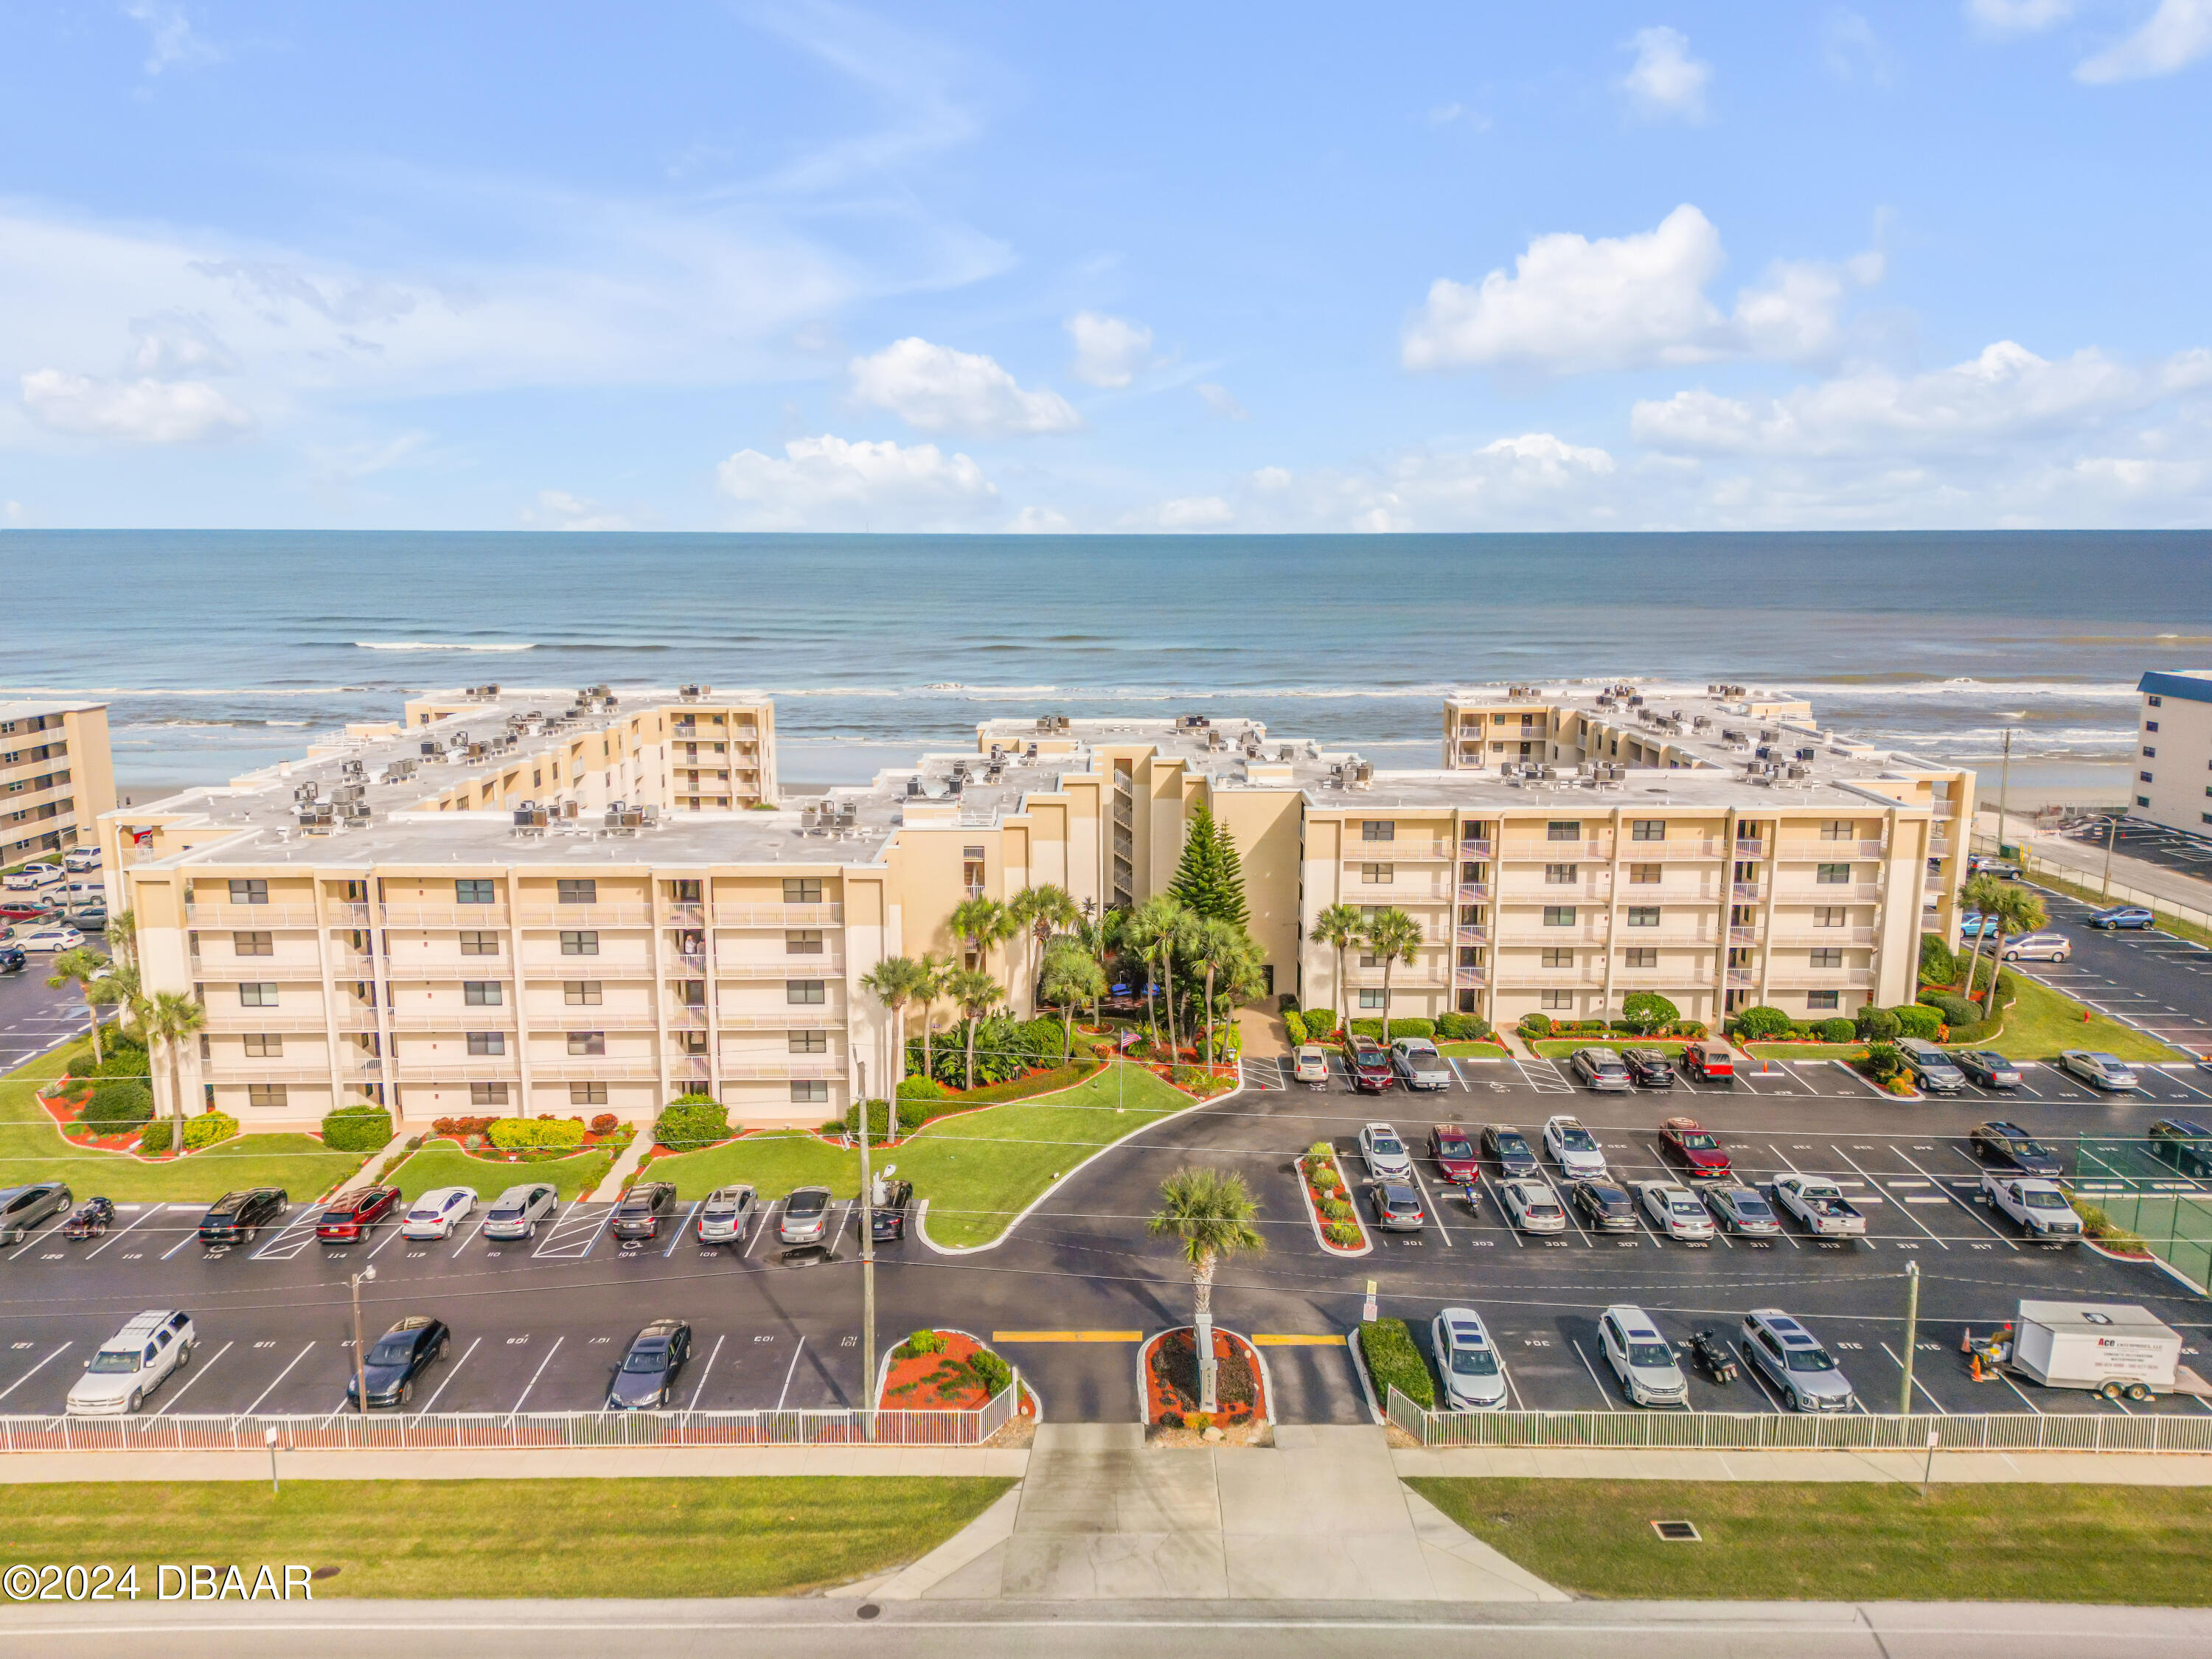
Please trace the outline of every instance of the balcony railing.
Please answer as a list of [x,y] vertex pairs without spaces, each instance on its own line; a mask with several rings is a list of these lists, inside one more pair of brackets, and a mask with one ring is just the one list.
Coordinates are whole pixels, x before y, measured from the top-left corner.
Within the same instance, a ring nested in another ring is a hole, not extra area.
[[713,976],[720,980],[769,981],[813,979],[842,981],[846,968],[841,955],[830,954],[760,960],[719,961],[714,964]]
[[842,1080],[847,1071],[842,1061],[794,1058],[787,1062],[723,1062],[719,1069],[724,1079],[745,1080],[790,1079],[799,1080]]
[[1425,882],[1370,883],[1346,881],[1341,888],[1346,899],[1373,903],[1432,904],[1451,901],[1455,892],[1454,887]]
[[1480,945],[1487,943],[1490,936],[1490,929],[1486,924],[1459,924],[1454,929],[1454,940],[1456,945]]
[[1879,839],[1838,841],[1814,840],[1795,840],[1781,842],[1777,856],[1785,860],[1827,861],[1879,860],[1885,855],[1885,843]]
[[495,1030],[509,1033],[517,1030],[516,1011],[511,1006],[459,1006],[424,1012],[395,1009],[390,1014],[391,1029],[398,1032],[452,1032],[457,1036],[468,1030]]
[[[1498,856],[1504,860],[1554,862],[1611,861],[1610,842],[1601,840],[1561,842],[1532,840],[1502,842]],[[1651,846],[1662,846],[1665,843],[1645,843]]]
[[[1401,964],[1391,970],[1389,981],[1391,989],[1432,988],[1449,983],[1450,969],[1443,964],[1420,964],[1410,967]],[[1354,963],[1346,970],[1347,982],[1353,986],[1369,988],[1381,988],[1384,982],[1384,969],[1381,967],[1362,967]]]
[[1722,843],[1717,839],[1680,837],[1655,842],[1626,841],[1620,845],[1620,860],[1624,863],[1709,860],[1723,857]]
[[594,1057],[531,1061],[532,1079],[556,1081],[656,1081],[660,1074],[659,1064],[650,1060]]
[[1478,965],[1456,965],[1452,971],[1452,984],[1458,988],[1471,988],[1482,987],[1488,982],[1489,969]]
[[[320,963],[313,959],[237,957],[227,956],[194,960],[191,969],[196,979],[210,983],[234,984],[237,982],[321,981],[325,973]],[[333,978],[352,978],[352,973],[333,973]]]
[[1875,902],[1884,897],[1885,889],[1878,884],[1817,884],[1810,885],[1785,885],[1776,888],[1777,904],[1811,904]]
[[1757,944],[1759,934],[1757,927],[1731,926],[1728,932],[1729,942],[1732,945],[1747,945]]
[[232,903],[226,902],[193,902],[185,907],[187,926],[209,929],[252,930],[316,926],[318,920],[313,904],[278,904]]
[[506,927],[510,920],[507,907],[501,902],[480,904],[435,903],[383,904],[380,907],[382,921],[386,926],[475,929]]
[[[652,925],[654,919],[652,905],[642,902],[526,904],[520,908],[518,920],[520,926],[532,928],[601,928]],[[481,907],[456,907],[464,909]]]
[[1492,843],[1489,839],[1467,838],[1461,841],[1458,845],[1459,855],[1464,858],[1478,860],[1487,860],[1492,856]]
[[1810,969],[1802,966],[1784,967],[1778,963],[1771,968],[1766,981],[1771,988],[1784,989],[1870,988],[1875,981],[1871,969]]
[[1765,884],[1757,882],[1739,882],[1731,883],[1731,897],[1739,902],[1755,902],[1763,900],[1765,895]]
[[1868,947],[1876,943],[1876,930],[1870,927],[1820,927],[1796,923],[1785,924],[1778,917],[1772,937],[1774,944],[1804,946],[1844,947],[1848,946]]
[[719,927],[785,927],[842,925],[842,903],[743,904],[717,902],[714,907],[714,924]]
[[1571,926],[1554,925],[1547,926],[1522,921],[1501,919],[1493,933],[1498,943],[1509,945],[1559,946],[1579,943],[1603,943],[1608,937],[1602,920],[1597,921],[1580,921]]
[[[295,1034],[320,1034],[329,1030],[325,1015],[319,1010],[310,1012],[289,1012],[280,1009],[223,1006],[209,1008],[204,1030],[211,1036],[220,1036],[256,1033]],[[348,1030],[343,1017],[338,1028],[342,1030]]]
[[1480,902],[1487,900],[1491,894],[1491,885],[1486,883],[1462,883],[1457,884],[1455,890],[1457,901],[1461,902]]
[[1402,862],[1449,860],[1457,855],[1454,843],[1440,840],[1422,842],[1401,839],[1389,842],[1347,842],[1342,856],[1346,864],[1355,865],[1368,862]]
[[[818,1005],[793,1006],[767,1012],[719,1012],[714,1023],[716,1029],[723,1032],[761,1030],[842,1030],[847,1023],[844,1012]],[[939,1040],[943,1041],[948,1027],[939,1026]],[[920,1036],[917,1027],[910,1029],[910,1036]]]

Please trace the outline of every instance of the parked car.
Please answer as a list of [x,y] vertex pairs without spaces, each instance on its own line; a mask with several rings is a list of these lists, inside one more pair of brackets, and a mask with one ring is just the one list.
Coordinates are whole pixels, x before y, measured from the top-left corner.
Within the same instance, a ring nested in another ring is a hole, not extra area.
[[672,1219],[678,1206],[676,1185],[671,1182],[641,1182],[621,1200],[615,1212],[611,1231],[618,1240],[643,1242],[655,1238],[663,1223]]
[[29,964],[26,951],[10,945],[0,945],[0,973],[13,975],[25,971]]
[[1801,1412],[1846,1412],[1856,1405],[1855,1392],[1838,1363],[1801,1322],[1780,1309],[1752,1310],[1743,1319],[1741,1329],[1745,1352],[1791,1407]]
[[172,1374],[189,1363],[197,1334],[190,1315],[172,1310],[152,1310],[137,1315],[97,1349],[65,1396],[64,1411],[70,1416],[122,1415],[137,1413],[145,1398]]
[[1361,1128],[1358,1138],[1358,1149],[1369,1176],[1371,1180],[1395,1180],[1410,1182],[1413,1177],[1413,1160],[1402,1139],[1392,1126],[1384,1122],[1369,1122]]
[[1440,1124],[1433,1127],[1429,1136],[1428,1153],[1450,1182],[1465,1184],[1474,1182],[1480,1172],[1474,1144],[1465,1130],[1455,1124]]
[[1987,873],[2002,879],[2018,879],[2021,872],[2018,865],[2010,860],[1979,854],[1969,856],[1966,865],[1967,874]]
[[204,1245],[233,1244],[253,1242],[263,1227],[280,1220],[289,1204],[288,1194],[277,1188],[259,1188],[227,1193],[206,1210],[198,1232]]
[[1314,1085],[1325,1085],[1329,1077],[1326,1051],[1321,1044],[1307,1043],[1299,1046],[1295,1051],[1294,1073],[1295,1080]]
[[86,847],[73,849],[64,856],[63,866],[66,872],[82,872],[99,869],[102,863],[101,850],[96,847]]
[[1446,1090],[1456,1080],[1454,1070],[1429,1039],[1416,1037],[1399,1039],[1392,1044],[1391,1059],[1395,1073],[1407,1089],[1425,1091]]
[[558,1190],[550,1183],[522,1183],[507,1188],[491,1202],[481,1231],[487,1240],[525,1240],[533,1237],[538,1223],[552,1219],[557,1209]]
[[1381,1093],[1392,1087],[1397,1078],[1388,1052],[1370,1038],[1353,1036],[1346,1051],[1346,1062],[1356,1092]]
[[1604,1155],[1595,1138],[1573,1116],[1560,1115],[1548,1118],[1543,1131],[1543,1143],[1556,1165],[1571,1179],[1601,1178],[1607,1173]]
[[1373,1183],[1367,1189],[1374,1214],[1375,1224],[1380,1229],[1395,1231],[1419,1231],[1425,1225],[1425,1216],[1419,1194],[1412,1185],[1395,1181],[1384,1181]]
[[1990,1050],[1955,1051],[1952,1056],[1954,1063],[1978,1086],[1993,1089],[2009,1089],[2021,1086],[2024,1079],[2017,1066],[2001,1054]]
[[1967,911],[1960,914],[1959,920],[1959,930],[1962,940],[1972,940],[1985,937],[1992,937],[1997,933],[2000,924],[1996,917],[1984,915],[1978,912]]
[[1514,1225],[1530,1234],[1564,1233],[1568,1228],[1566,1212],[1547,1182],[1535,1178],[1510,1178],[1499,1184],[1500,1200]]
[[1687,1406],[1688,1387],[1672,1348],[1647,1315],[1635,1306],[1617,1304],[1606,1310],[1597,1323],[1600,1346],[1630,1401],[1639,1407]]
[[1751,1188],[1735,1184],[1723,1184],[1704,1188],[1701,1194],[1721,1230],[1750,1237],[1769,1237],[1779,1235],[1783,1229],[1778,1217],[1763,1196]]
[[103,1196],[94,1196],[78,1206],[64,1227],[63,1235],[66,1239],[81,1240],[104,1235],[115,1218],[116,1207],[112,1200]]
[[692,1332],[690,1324],[677,1319],[659,1319],[647,1324],[634,1338],[622,1360],[611,1385],[605,1404],[607,1410],[651,1409],[669,1407],[677,1381],[691,1352]]
[[1981,1176],[1981,1189],[1994,1206],[2009,1217],[2028,1236],[2044,1243],[2079,1243],[2084,1235],[2081,1218],[2058,1186],[2047,1179],[1985,1170]]
[[2068,1049],[2060,1057],[2061,1068],[2098,1088],[2109,1091],[2125,1091],[2138,1088],[2140,1080],[2135,1070],[2109,1053]]
[[2156,917],[2151,910],[2142,906],[2123,905],[2100,910],[2085,919],[2087,926],[2108,931],[2120,929],[2147,930],[2155,927]]
[[1607,1179],[1585,1179],[1576,1181],[1570,1188],[1571,1200],[1594,1230],[1607,1231],[1634,1231],[1637,1228],[1634,1205],[1627,1191]]
[[2041,960],[2057,963],[2065,963],[2071,955],[2070,939],[2062,933],[2044,930],[2032,932],[2005,939],[2002,953],[2002,960]]
[[833,1195],[827,1187],[814,1186],[797,1188],[785,1199],[778,1224],[778,1241],[787,1245],[823,1244],[828,1243],[828,1223]]
[[1728,1180],[1732,1175],[1732,1160],[1716,1137],[1692,1118],[1676,1115],[1663,1121],[1660,1128],[1659,1143],[1662,1158],[1678,1166],[1692,1180]]
[[2212,1179],[2212,1132],[2191,1120],[2163,1119],[2151,1124],[2147,1133],[2147,1146],[2151,1154],[2187,1176]]
[[1597,1091],[1631,1091],[1635,1086],[1633,1078],[1618,1053],[1609,1048],[1586,1047],[1575,1050],[1570,1061],[1575,1073],[1588,1087]]
[[1838,1183],[1820,1176],[1790,1174],[1778,1177],[1772,1184],[1778,1205],[1795,1216],[1812,1232],[1822,1237],[1857,1237],[1866,1233],[1865,1216],[1848,1201]]
[[2041,1176],[2057,1176],[2064,1173],[2062,1159],[2018,1125],[2008,1121],[1994,1121],[1977,1125],[1970,1133],[1970,1144],[1984,1163],[1999,1170]]
[[40,860],[25,865],[0,878],[0,885],[9,890],[33,890],[64,878],[64,872],[61,865]]
[[1656,1089],[1670,1089],[1674,1080],[1674,1063],[1672,1056],[1661,1049],[1631,1048],[1621,1051],[1620,1059],[1635,1084],[1642,1087]]
[[758,1213],[757,1190],[748,1183],[721,1187],[710,1193],[701,1207],[696,1224],[698,1239],[706,1243],[741,1243],[747,1238]]
[[1639,1184],[1638,1189],[1646,1213],[1671,1238],[1688,1243],[1709,1243],[1716,1234],[1713,1221],[1697,1196],[1685,1187],[1668,1182],[1647,1182]]
[[320,1243],[349,1244],[364,1238],[377,1223],[388,1218],[400,1201],[400,1188],[392,1185],[373,1185],[339,1195],[325,1206],[317,1225],[316,1235]]
[[28,928],[18,932],[11,942],[16,948],[33,952],[56,952],[79,948],[85,943],[85,936],[76,926],[50,925]]
[[347,1378],[346,1401],[361,1409],[364,1388],[368,1408],[404,1407],[411,1400],[416,1382],[428,1367],[445,1356],[450,1343],[451,1331],[443,1322],[430,1316],[413,1315],[401,1318],[374,1344],[363,1359],[360,1376]]
[[71,1189],[63,1182],[44,1182],[0,1190],[0,1246],[15,1245],[49,1218],[68,1210],[72,1200]]
[[410,1240],[436,1240],[448,1237],[458,1223],[473,1212],[478,1196],[472,1188],[455,1186],[432,1189],[422,1194],[409,1209],[403,1222],[403,1236]]
[[1899,1055],[1917,1086],[1926,1092],[1949,1093],[1964,1090],[1967,1078],[1942,1048],[1923,1038],[1899,1038],[1896,1044]]
[[1692,1079],[1706,1083],[1732,1085],[1738,1068],[1735,1053],[1724,1042],[1707,1040],[1692,1042],[1685,1046],[1680,1066]]
[[914,1188],[911,1181],[878,1178],[872,1212],[872,1237],[876,1243],[894,1243],[905,1237]]
[[1507,1382],[1501,1359],[1477,1311],[1462,1306],[1443,1309],[1431,1322],[1431,1344],[1443,1383],[1446,1410],[1503,1409],[1509,1401]]
[[1493,1124],[1485,1126],[1481,1137],[1483,1149],[1498,1165],[1502,1175],[1509,1178],[1534,1177],[1540,1173],[1535,1153],[1521,1131],[1511,1126]]

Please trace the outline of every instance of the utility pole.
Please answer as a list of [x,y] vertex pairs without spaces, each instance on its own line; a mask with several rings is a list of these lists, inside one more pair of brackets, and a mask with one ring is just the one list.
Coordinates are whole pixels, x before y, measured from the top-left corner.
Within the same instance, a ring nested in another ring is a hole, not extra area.
[[1919,1271],[1917,1261],[1907,1263],[1908,1299],[1902,1359],[1902,1395],[1899,1410],[1901,1415],[1911,1415],[1912,1409],[1913,1365],[1917,1333],[1917,1318],[1919,1288]]
[[2102,879],[2101,901],[2109,906],[2112,857],[2118,819],[2118,816],[2107,816],[2107,845]]
[[2003,858],[2007,830],[2008,814],[2009,754],[2014,729],[2008,726],[2004,731],[2001,776],[1996,855]]
[[[863,1304],[861,1340],[864,1438],[874,1439],[875,1314],[872,1184],[869,1133],[869,1103],[866,1085],[866,1060],[856,1060],[860,1097],[858,1115],[860,1158],[861,1253]],[[894,1122],[896,1108],[895,1088],[890,1110]]]
[[362,1283],[374,1281],[377,1274],[372,1264],[350,1277],[354,1334],[354,1349],[357,1408],[365,1418],[368,1412],[365,1378],[365,1358],[361,1313],[360,1288]]

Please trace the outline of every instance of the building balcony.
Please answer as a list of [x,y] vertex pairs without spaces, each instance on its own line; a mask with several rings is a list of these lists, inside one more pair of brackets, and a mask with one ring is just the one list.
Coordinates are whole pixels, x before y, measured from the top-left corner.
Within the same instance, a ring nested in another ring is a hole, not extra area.
[[[844,1013],[819,1006],[799,1006],[763,1013],[719,1013],[714,1022],[714,1030],[723,1032],[763,1030],[842,1030],[848,1024]],[[936,1041],[945,1042],[947,1028],[939,1026]],[[909,1036],[917,1038],[921,1036],[918,1024],[910,1029]]]
[[1765,980],[1770,989],[1815,989],[1871,988],[1875,981],[1872,969],[1811,969],[1801,966],[1787,967],[1777,964],[1771,968]]
[[[605,1081],[657,1081],[661,1075],[661,1066],[652,1059],[592,1057],[531,1061],[531,1071],[533,1081],[600,1082]],[[681,1062],[672,1060],[672,1068]]]
[[[185,919],[188,927],[248,931],[317,927],[319,921],[313,904],[264,904],[192,902],[185,905]],[[332,910],[342,911],[347,907],[337,906]]]
[[389,1014],[391,1029],[396,1032],[452,1033],[457,1037],[470,1030],[514,1032],[518,1029],[515,1009],[509,1006],[450,1006],[425,1012],[394,1009]]
[[1460,945],[1481,945],[1488,943],[1491,929],[1485,924],[1458,924],[1454,930],[1454,943]]
[[846,968],[841,955],[828,955],[744,961],[717,961],[713,970],[713,978],[750,981],[817,979],[842,981]]
[[1477,965],[1457,965],[1452,969],[1451,982],[1455,988],[1480,988],[1487,983],[1490,970],[1485,967]]
[[1809,886],[1778,886],[1774,893],[1777,904],[1810,905],[1879,902],[1885,895],[1885,890],[1880,884],[1816,884]]
[[842,924],[842,903],[744,904],[716,902],[714,907],[714,925],[718,927],[799,927]]
[[1838,841],[1815,840],[1784,841],[1779,843],[1776,856],[1781,860],[1810,862],[1827,862],[1848,860],[1877,860],[1887,855],[1885,843],[1879,839]]
[[[1599,840],[1557,842],[1543,840],[1509,841],[1500,844],[1497,857],[1508,860],[1571,863],[1580,862],[1611,862],[1610,842]],[[1665,843],[1645,843],[1658,848]]]
[[1877,942],[1877,931],[1871,927],[1820,927],[1785,922],[1778,918],[1771,941],[1778,945],[1835,947],[1870,947]]
[[1368,862],[1418,862],[1448,861],[1458,855],[1454,843],[1445,841],[1421,841],[1398,839],[1391,841],[1348,842],[1341,858],[1348,866]]
[[[649,926],[654,922],[653,908],[648,902],[586,903],[526,904],[519,908],[517,924],[526,928],[592,929]],[[464,909],[480,907],[456,907]]]
[[[316,959],[283,958],[227,957],[217,959],[194,959],[190,968],[195,980],[225,984],[262,981],[320,981],[325,977],[322,963]],[[351,974],[332,973],[332,978],[349,978]]]
[[1595,988],[1603,985],[1603,975],[1601,970],[1582,967],[1570,969],[1507,967],[1502,964],[1494,969],[1498,985],[1506,988],[1526,987],[1549,988],[1589,987]]
[[469,930],[502,927],[509,924],[509,912],[505,903],[465,904],[430,902],[380,905],[382,922],[388,927],[453,928]]
[[718,1069],[725,1080],[793,1079],[798,1080],[842,1080],[847,1073],[843,1062],[793,1056],[789,1061],[754,1061],[723,1062]]
[[1938,820],[1954,819],[1959,816],[1959,805],[1955,800],[1946,799],[1934,801],[1930,809],[1932,817]]
[[1448,902],[1454,899],[1454,887],[1425,882],[1370,883],[1346,881],[1340,890],[1346,902],[1373,904],[1429,905]]
[[[1390,971],[1389,983],[1392,990],[1431,988],[1444,986],[1450,982],[1452,969],[1445,964],[1420,963],[1409,966],[1401,963]],[[1380,966],[1363,967],[1354,963],[1346,969],[1346,981],[1350,986],[1364,988],[1380,988],[1384,983],[1384,969]]]
[[1697,838],[1680,837],[1655,842],[1628,841],[1621,844],[1619,855],[1621,863],[1633,863],[1718,860],[1723,856],[1722,842],[1715,838]]
[[1493,931],[1493,938],[1502,945],[1559,947],[1577,944],[1605,943],[1609,937],[1602,919],[1595,921],[1579,921],[1572,926],[1545,925],[1527,921],[1502,920]]
[[1491,885],[1486,883],[1460,883],[1455,890],[1457,902],[1480,902],[1488,900],[1491,895]]
[[[209,1009],[204,1031],[215,1037],[243,1034],[324,1034],[331,1028],[325,1015],[321,1010],[289,1012],[278,1008],[250,1008],[228,1006]],[[338,1028],[342,1030],[349,1029],[342,1020]]]

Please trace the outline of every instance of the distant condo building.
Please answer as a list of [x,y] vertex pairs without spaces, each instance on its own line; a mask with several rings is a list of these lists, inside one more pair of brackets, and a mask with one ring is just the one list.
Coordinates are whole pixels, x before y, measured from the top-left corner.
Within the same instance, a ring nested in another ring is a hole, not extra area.
[[2138,684],[2142,701],[2135,780],[2132,790],[2132,816],[2195,836],[2212,836],[2212,670],[2145,672]]
[[[1356,753],[1233,720],[1007,720],[979,726],[975,745],[798,803],[778,797],[771,704],[708,691],[519,694],[490,687],[409,702],[404,724],[356,726],[300,762],[104,817],[112,903],[135,908],[148,986],[195,993],[209,1012],[185,1085],[193,1099],[263,1124],[308,1122],[341,1102],[381,1100],[408,1123],[469,1113],[611,1112],[641,1120],[677,1093],[710,1092],[748,1124],[817,1123],[883,1086],[895,1060],[888,1018],[860,981],[886,955],[973,957],[947,926],[961,900],[1055,883],[1089,912],[1139,904],[1167,887],[1201,803],[1233,836],[1271,988],[1353,1018],[1380,1013],[1385,969],[1352,948],[1342,964],[1314,929],[1327,906],[1401,907],[1421,925],[1423,945],[1390,971],[1394,1015],[1615,1015],[1631,991],[1661,991],[1692,1019],[1764,1001],[1804,1018],[1911,999],[1922,929],[1951,929],[1973,776],[1820,731],[1804,703],[1721,686],[1698,696],[1506,688],[1453,694],[1440,767],[1382,771]],[[1035,955],[1018,942],[990,953],[1028,1013]]]
[[106,707],[97,703],[15,702],[0,703],[0,866],[14,866],[90,842],[95,820],[115,805]]

